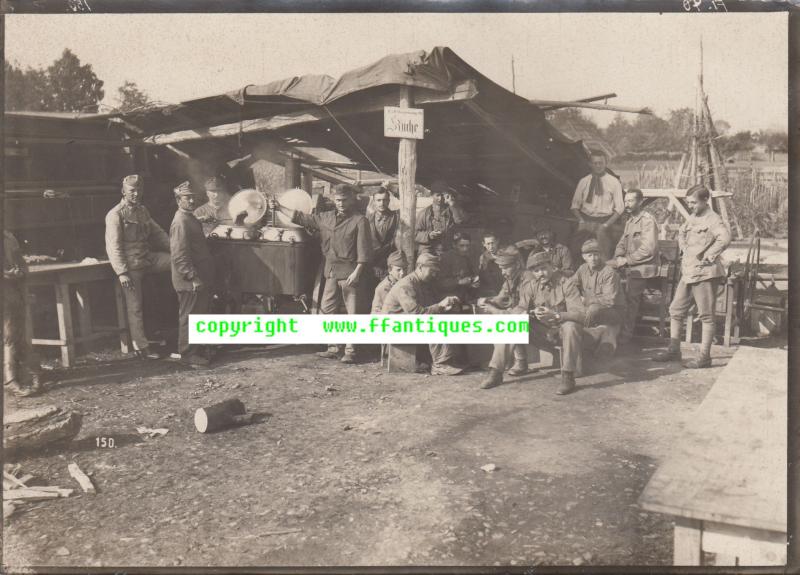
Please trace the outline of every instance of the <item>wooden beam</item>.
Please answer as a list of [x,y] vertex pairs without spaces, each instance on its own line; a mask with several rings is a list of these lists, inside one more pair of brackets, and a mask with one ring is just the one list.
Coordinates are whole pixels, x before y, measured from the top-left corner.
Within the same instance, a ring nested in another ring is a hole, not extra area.
[[617,106],[576,101],[568,102],[549,100],[528,100],[529,103],[540,107],[550,107],[550,109],[561,108],[584,108],[640,114],[653,115],[653,111],[646,107],[640,108]]
[[[310,107],[302,111],[265,118],[260,118],[215,126],[158,134],[143,138],[144,143],[150,145],[163,145],[195,140],[221,138],[250,133],[277,130],[292,126],[329,120],[329,113],[323,107]],[[443,103],[457,101],[468,101],[477,94],[477,89],[471,81],[458,86],[452,93],[441,94],[425,91],[418,99],[417,105]],[[361,114],[381,113],[386,105],[396,105],[396,100],[387,95],[362,108],[345,107],[334,103],[328,107],[337,118]]]
[[[400,140],[398,152],[398,175],[400,202],[400,216],[399,229],[401,250],[405,255],[409,271],[414,270],[415,260],[416,206],[416,194],[415,181],[417,165],[417,148],[415,139],[404,138]],[[413,95],[411,87],[403,86],[401,90],[399,108],[410,108],[413,104]]]
[[533,151],[522,141],[509,131],[499,126],[492,116],[473,101],[467,101],[465,104],[471,111],[488,125],[493,128],[510,143],[516,147],[522,153],[541,167],[548,173],[559,181],[572,188],[576,185],[576,180],[572,179],[562,172],[551,166],[549,162]]
[[[606,100],[617,97],[617,93],[607,93],[609,94],[604,94],[587,98],[583,98],[572,101],[582,103],[593,102],[602,100]],[[564,107],[559,105],[555,105],[547,107],[541,109],[544,111],[548,111],[558,109]]]

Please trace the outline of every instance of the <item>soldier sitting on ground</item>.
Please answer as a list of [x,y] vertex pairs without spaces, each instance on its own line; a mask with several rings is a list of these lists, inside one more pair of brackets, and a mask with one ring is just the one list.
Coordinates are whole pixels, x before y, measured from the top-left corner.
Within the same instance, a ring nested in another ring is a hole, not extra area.
[[406,259],[402,252],[395,251],[389,255],[386,262],[388,273],[375,289],[371,311],[374,315],[382,313],[383,305],[386,297],[396,283],[404,277],[406,266]]

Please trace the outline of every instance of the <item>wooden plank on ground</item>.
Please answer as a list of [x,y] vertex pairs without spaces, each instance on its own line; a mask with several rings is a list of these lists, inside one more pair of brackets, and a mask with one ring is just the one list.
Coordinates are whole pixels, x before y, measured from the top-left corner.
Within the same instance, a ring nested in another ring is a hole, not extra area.
[[96,493],[96,489],[91,480],[79,467],[76,463],[69,463],[68,468],[69,474],[77,481],[85,493]]
[[681,517],[786,533],[787,483],[787,350],[741,347],[726,366],[705,399],[692,416],[681,439],[665,462],[656,471],[640,498],[640,504],[646,509]]

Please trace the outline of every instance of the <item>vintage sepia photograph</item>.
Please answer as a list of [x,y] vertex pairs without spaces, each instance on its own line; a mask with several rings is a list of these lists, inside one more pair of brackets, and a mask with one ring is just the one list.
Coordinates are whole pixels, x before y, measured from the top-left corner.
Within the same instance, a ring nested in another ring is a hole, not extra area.
[[787,562],[787,391],[789,280],[788,13],[679,13],[6,14],[4,22],[3,317],[3,571],[15,574],[65,568],[351,567],[782,566]]

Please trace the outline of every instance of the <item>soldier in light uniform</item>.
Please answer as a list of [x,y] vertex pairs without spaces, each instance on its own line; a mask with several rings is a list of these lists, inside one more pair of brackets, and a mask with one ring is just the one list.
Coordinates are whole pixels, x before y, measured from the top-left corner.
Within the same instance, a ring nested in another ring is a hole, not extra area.
[[[437,314],[449,312],[458,304],[458,297],[448,296],[437,302],[434,293],[434,282],[440,270],[440,262],[438,256],[424,252],[417,258],[415,271],[406,276],[397,282],[388,293],[385,299],[382,312],[386,314]],[[463,372],[463,369],[452,364],[456,361],[457,351],[455,346],[446,344],[429,344],[433,364],[431,370],[431,375],[457,375]]]
[[402,252],[396,251],[389,255],[387,259],[387,275],[377,286],[374,293],[371,312],[374,314],[381,314],[386,296],[395,284],[404,277],[407,263],[405,258]]
[[659,234],[657,221],[653,215],[643,210],[641,206],[643,198],[641,190],[629,189],[624,196],[625,210],[628,216],[622,237],[616,247],[613,263],[617,270],[625,274],[626,280],[626,315],[621,337],[621,341],[626,342],[631,339],[638,315],[641,299],[648,279],[658,275],[660,260],[658,238]]
[[710,192],[704,185],[698,184],[687,191],[686,202],[691,214],[679,231],[678,240],[682,258],[681,265],[682,277],[676,289],[670,308],[670,342],[668,348],[658,353],[652,360],[663,362],[681,359],[680,340],[681,329],[692,302],[696,304],[702,327],[701,349],[699,356],[683,364],[688,368],[705,368],[711,366],[710,352],[715,330],[715,310],[717,285],[725,276],[725,271],[719,257],[731,241],[730,232],[721,218],[709,205]]
[[[526,279],[519,250],[512,245],[501,250],[493,257],[503,276],[503,284],[496,296],[478,299],[478,307],[483,313],[494,314],[512,313],[511,310],[518,304],[520,287]],[[507,373],[512,376],[520,376],[529,372],[527,353],[527,346],[522,344],[512,345],[513,364]],[[484,381],[483,388],[494,387],[494,381],[497,377],[492,378],[490,370],[490,376]],[[502,372],[499,364],[494,366],[496,370]],[[505,362],[501,368],[505,371]]]
[[436,253],[437,247],[441,243],[446,250],[452,242],[452,236],[457,226],[466,223],[468,215],[461,205],[459,195],[443,181],[437,180],[431,186],[432,204],[421,211],[416,218],[416,230],[415,239],[420,253]]
[[160,355],[150,350],[144,328],[142,304],[142,281],[145,274],[163,272],[170,270],[170,240],[165,231],[152,219],[147,208],[142,205],[143,192],[141,176],[137,175],[129,175],[124,178],[122,184],[122,201],[109,211],[105,219],[105,237],[106,251],[112,267],[117,275],[122,286],[126,304],[128,321],[134,348],[139,357],[145,359],[158,359]]
[[[518,301],[506,313],[531,314],[530,343],[540,349],[553,350],[555,345],[561,343],[561,382],[555,393],[562,395],[571,393],[575,388],[575,377],[579,374],[582,363],[583,326],[585,319],[585,309],[574,283],[554,268],[547,253],[539,252],[530,255],[527,262],[529,276],[520,284]],[[489,366],[489,373],[481,387],[486,389],[498,386],[503,383],[503,373],[514,346],[507,344],[496,344]]]
[[190,351],[189,340],[189,315],[209,313],[210,291],[214,278],[214,263],[200,222],[193,213],[195,199],[190,182],[185,182],[175,188],[174,193],[178,207],[170,228],[170,242],[172,262],[172,284],[177,294],[179,305],[179,325],[178,352],[185,361],[193,364],[208,365],[208,358]]

